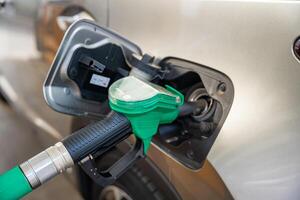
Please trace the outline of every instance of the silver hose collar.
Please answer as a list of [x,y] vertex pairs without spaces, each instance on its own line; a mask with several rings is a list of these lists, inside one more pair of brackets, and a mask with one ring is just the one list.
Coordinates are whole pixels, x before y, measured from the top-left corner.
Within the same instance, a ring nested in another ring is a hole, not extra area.
[[67,169],[67,168],[72,167],[74,163],[70,155],[67,150],[61,142],[58,143],[50,147],[33,157],[21,164],[20,167],[31,185],[33,189],[37,187],[46,182],[55,176],[61,173]]

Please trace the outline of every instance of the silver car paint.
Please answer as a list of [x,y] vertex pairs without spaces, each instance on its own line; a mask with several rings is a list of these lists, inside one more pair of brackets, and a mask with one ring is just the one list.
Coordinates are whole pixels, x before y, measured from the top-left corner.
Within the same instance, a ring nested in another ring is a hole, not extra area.
[[235,89],[235,99],[230,113],[209,155],[209,159],[217,170],[236,199],[300,199],[300,159],[298,155],[300,142],[300,108],[298,104],[300,100],[300,66],[293,56],[291,49],[294,40],[300,33],[300,2],[294,1],[233,1],[161,0],[154,1],[146,0],[142,1],[130,0],[109,0],[109,27],[115,30],[137,44],[144,50],[160,57],[175,56],[201,63],[217,69],[225,73],[232,79]]
[[[161,57],[170,55],[187,59],[204,64],[225,72],[234,81],[235,91],[235,100],[229,116],[224,125],[209,155],[209,159],[218,171],[236,199],[300,199],[300,193],[298,189],[300,184],[300,159],[298,155],[299,145],[299,122],[300,116],[298,103],[300,99],[299,91],[300,85],[298,78],[300,69],[299,63],[293,57],[291,47],[294,40],[300,33],[300,2],[294,1],[238,1],[158,0],[137,1],[131,0],[124,1],[116,0],[109,0],[110,7],[109,16],[109,26],[140,45],[142,49]],[[105,13],[98,10],[106,10],[106,0],[98,0],[97,5],[89,3],[100,25],[108,24]]]

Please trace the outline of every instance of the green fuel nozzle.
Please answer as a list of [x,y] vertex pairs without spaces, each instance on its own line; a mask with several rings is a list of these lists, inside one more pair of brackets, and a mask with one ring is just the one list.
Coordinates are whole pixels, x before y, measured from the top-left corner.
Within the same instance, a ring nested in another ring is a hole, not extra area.
[[180,92],[167,85],[166,88],[160,86],[137,78],[133,76],[128,76],[117,81],[112,84],[109,89],[109,103],[112,110],[124,114],[128,118],[131,123],[132,129],[135,136],[143,141],[144,149],[144,153],[146,153],[150,145],[152,138],[157,132],[159,124],[163,124],[170,123],[178,117],[179,113],[179,106],[183,105],[184,97]]
[[[112,84],[109,90],[109,103],[113,111],[105,118],[100,121],[89,125],[75,132],[71,135],[12,169],[0,175],[0,199],[11,200],[20,199],[25,195],[75,164],[78,163],[87,175],[96,183],[103,187],[112,183],[125,172],[140,158],[144,158],[151,142],[152,137],[156,134],[159,124],[172,123],[179,115],[179,109],[183,103],[184,98],[182,94],[170,86],[162,87],[146,81],[131,76],[119,80]],[[118,161],[110,167],[108,171],[95,171],[96,166],[93,165],[93,157],[99,149],[104,152],[114,146],[128,137],[133,132],[138,139],[132,150],[128,152]]]

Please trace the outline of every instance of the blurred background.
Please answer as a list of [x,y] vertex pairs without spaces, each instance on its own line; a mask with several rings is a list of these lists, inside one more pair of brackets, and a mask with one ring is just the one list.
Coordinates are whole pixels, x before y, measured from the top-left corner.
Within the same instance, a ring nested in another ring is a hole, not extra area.
[[[38,6],[42,6],[43,2],[35,0],[17,0],[13,1],[0,1],[1,8],[0,13],[0,71],[1,75],[0,78],[1,85],[15,86],[12,84],[6,84],[7,80],[7,75],[13,77],[12,82],[25,85],[24,90],[35,84],[35,91],[22,91],[16,94],[14,89],[11,90],[13,96],[20,100],[20,104],[27,102],[23,98],[33,98],[29,102],[37,106],[36,98],[42,101],[42,86],[43,80],[32,80],[34,74],[27,76],[28,71],[30,71],[30,66],[21,66],[29,63],[38,68],[38,73],[45,73],[50,64],[46,59],[47,55],[39,52],[37,48],[35,27]],[[39,120],[37,112],[28,108],[24,111],[19,109],[27,108],[23,105],[18,108],[20,112],[14,112],[12,107],[3,99],[0,103],[0,150],[1,154],[0,165],[0,173],[14,166],[19,164],[44,149],[46,143],[55,141],[55,139],[61,137],[55,130],[51,130],[51,125]],[[66,176],[60,176],[39,188],[34,192],[24,198],[28,200],[53,199],[65,199],[67,193],[69,199],[82,199],[79,194],[74,183]],[[23,117],[24,113],[32,117],[29,119],[38,124],[44,129],[48,129],[53,132],[53,136],[46,131],[37,133],[36,129],[28,126],[28,118]],[[46,112],[54,113],[45,105]],[[55,42],[49,40],[49,44],[55,46]],[[37,92],[33,95],[39,95],[36,97],[29,94],[34,92]],[[40,139],[45,137],[45,134],[47,139]]]

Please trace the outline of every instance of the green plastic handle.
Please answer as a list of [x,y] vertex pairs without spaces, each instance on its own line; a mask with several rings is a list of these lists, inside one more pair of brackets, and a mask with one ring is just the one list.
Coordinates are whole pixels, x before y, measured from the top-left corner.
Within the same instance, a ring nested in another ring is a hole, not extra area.
[[154,84],[150,82],[144,81],[132,76],[128,76],[117,81],[112,84],[109,89],[109,104],[112,110],[123,114],[127,117],[131,124],[134,135],[143,141],[144,149],[144,153],[146,154],[150,146],[152,138],[157,132],[159,124],[167,124],[173,122],[178,117],[179,111],[178,107],[184,104],[184,96],[178,91],[170,86],[166,85],[166,88]]
[[23,173],[19,167],[20,166],[15,166],[15,167],[4,173],[0,175],[0,199],[3,200],[16,200],[21,198],[27,194],[32,191],[32,189],[29,183]]

